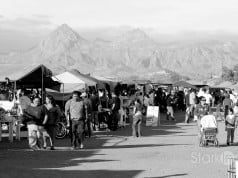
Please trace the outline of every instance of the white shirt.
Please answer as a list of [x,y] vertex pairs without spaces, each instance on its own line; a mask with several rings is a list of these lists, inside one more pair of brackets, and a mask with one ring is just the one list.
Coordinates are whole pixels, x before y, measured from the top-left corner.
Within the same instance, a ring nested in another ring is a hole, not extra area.
[[194,105],[195,104],[195,100],[196,96],[194,92],[191,92],[189,95],[189,104]]
[[211,101],[212,101],[212,97],[211,94],[207,93],[205,93],[204,96],[206,100],[206,103],[210,105]]
[[234,95],[232,94],[230,94],[230,99],[234,102],[232,103],[236,103],[236,99]]
[[233,110],[235,115],[238,116],[238,106],[234,106]]
[[197,95],[199,97],[204,96],[205,92],[204,94],[204,91],[200,90]]

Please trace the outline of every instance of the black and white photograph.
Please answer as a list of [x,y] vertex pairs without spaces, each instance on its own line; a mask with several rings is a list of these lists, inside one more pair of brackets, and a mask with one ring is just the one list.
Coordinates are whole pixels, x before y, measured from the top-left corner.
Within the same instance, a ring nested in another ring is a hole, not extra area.
[[238,134],[236,130],[238,125],[238,0],[0,0],[0,178],[167,178],[235,178],[238,173]]

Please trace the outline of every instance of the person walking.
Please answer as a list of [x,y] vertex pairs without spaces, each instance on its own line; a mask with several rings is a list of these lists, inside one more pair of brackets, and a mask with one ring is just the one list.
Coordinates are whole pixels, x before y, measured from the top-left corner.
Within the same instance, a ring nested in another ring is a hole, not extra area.
[[185,103],[186,107],[185,118],[185,123],[189,123],[190,115],[191,117],[190,108],[190,99],[189,101],[190,97],[189,98],[190,94],[190,91],[188,90],[186,90],[184,91],[185,95]]
[[50,149],[52,150],[56,149],[54,148],[55,140],[55,129],[57,121],[59,120],[62,114],[59,107],[57,106],[56,105],[55,101],[53,97],[54,96],[48,95],[46,97],[46,104],[44,105],[46,109],[47,113],[47,115],[46,119],[43,124],[44,124],[44,129],[45,129],[43,133],[43,148],[46,149],[47,145],[47,138],[49,138],[50,144]]
[[198,133],[199,140],[201,141],[201,118],[204,116],[209,114],[210,112],[210,108],[206,103],[206,99],[203,95],[201,98],[200,96],[200,100],[199,104],[197,104],[194,111],[194,115],[197,119]]
[[87,132],[85,134],[90,138],[92,134],[91,126],[92,120],[92,103],[89,97],[89,94],[85,92],[84,91],[81,95],[82,98],[84,103],[85,109],[86,118],[85,122],[87,130]]
[[40,150],[42,147],[42,143],[43,127],[43,123],[47,115],[45,108],[41,105],[40,104],[40,99],[37,95],[33,100],[33,103],[24,110],[23,111],[23,120],[22,122],[27,124],[28,132],[28,137],[29,147],[34,150]]
[[119,112],[121,105],[121,101],[119,97],[119,94],[118,93],[114,94],[116,93],[112,93],[112,97],[111,110],[112,114],[111,112],[111,124],[110,122],[111,126],[110,124],[109,129],[113,131],[117,130],[118,126],[119,116],[120,118]]
[[93,129],[97,131],[98,131],[99,126],[98,117],[98,109],[99,101],[99,97],[96,91],[92,91],[90,98],[92,106],[92,115]]
[[191,91],[189,95],[189,100],[190,110],[189,108],[190,112],[190,117],[193,118],[193,120],[197,121],[196,120],[196,118],[194,119],[194,111],[196,103],[196,96],[195,89],[191,89]]
[[[142,105],[140,99],[136,99],[135,101],[135,105],[133,111],[133,116],[132,131],[132,136],[135,137],[141,137],[141,131],[142,115]],[[136,127],[137,125],[138,129],[137,131]]]
[[228,115],[229,109],[233,107],[233,103],[231,99],[230,100],[230,96],[227,92],[225,95],[225,99],[223,100],[224,114],[224,116],[225,120],[227,115]]
[[175,94],[173,90],[170,94],[168,94],[166,102],[167,104],[167,119],[168,121],[170,117],[173,121],[175,121],[174,112],[173,105],[174,107],[175,101],[175,97],[174,93]]
[[225,124],[225,129],[227,132],[227,145],[231,145],[230,144],[232,145],[234,141],[234,135],[236,124],[236,118],[234,114],[233,108],[229,108],[228,113],[227,117],[226,115]]
[[[78,148],[77,145],[77,141],[79,145],[80,150],[84,148],[83,142],[84,140],[84,129],[86,116],[85,115],[85,108],[84,103],[81,97],[80,98],[81,93],[78,91],[74,91],[73,94],[72,99],[68,100],[65,106],[65,114],[67,118],[68,114],[70,116],[69,118],[71,121],[71,134],[72,132],[71,139],[71,145],[73,150]],[[69,120],[68,120],[68,124],[69,124]]]

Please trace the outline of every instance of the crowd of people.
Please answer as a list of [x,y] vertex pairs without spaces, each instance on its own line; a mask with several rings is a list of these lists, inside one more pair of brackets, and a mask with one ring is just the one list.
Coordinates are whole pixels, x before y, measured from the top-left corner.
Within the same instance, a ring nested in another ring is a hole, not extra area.
[[57,122],[63,117],[67,120],[67,126],[70,130],[71,146],[73,150],[78,148],[83,149],[85,144],[83,144],[85,136],[91,137],[92,129],[98,130],[102,121],[107,125],[107,131],[115,131],[118,127],[118,122],[120,118],[119,110],[121,109],[121,101],[118,95],[113,93],[109,96],[106,90],[100,91],[101,92],[74,91],[71,98],[65,104],[64,108],[60,108],[56,103],[52,95],[46,95],[44,101],[38,94],[30,98],[26,95],[24,90],[21,90],[18,94],[17,101],[18,105],[18,112],[22,119],[23,124],[27,125],[29,145],[31,149],[36,150],[43,149],[47,149],[47,139],[49,139],[50,147],[51,150],[54,150],[54,146]]
[[[145,94],[143,100],[143,104],[145,107],[149,105],[155,105],[160,107],[160,111],[166,113],[166,119],[169,120],[176,121],[176,118],[174,116],[174,111],[185,111],[185,123],[189,124],[189,122],[197,122],[199,135],[199,139],[201,139],[202,135],[201,129],[205,123],[205,127],[217,127],[217,120],[219,119],[225,123],[225,129],[227,132],[227,139],[226,141],[227,145],[232,145],[234,141],[234,132],[238,125],[238,94],[233,90],[229,89],[210,89],[207,87],[198,89],[194,88],[183,88],[179,90],[176,88],[168,88],[166,89],[160,88],[151,91],[147,94]],[[211,119],[209,121],[209,117],[203,117],[207,115],[212,115],[215,117],[210,117]],[[152,100],[152,102],[147,102]]]
[[[199,132],[199,137],[201,140],[202,134],[201,126],[205,128],[211,127],[218,128],[217,123],[218,118],[225,123],[225,129],[227,132],[227,139],[226,141],[227,145],[232,145],[234,142],[234,131],[237,126],[238,122],[238,94],[231,90],[220,90],[219,93],[217,92],[210,94],[209,90],[203,88],[198,93],[194,90],[186,91],[185,97],[186,99],[186,105],[187,107],[185,117],[185,123],[189,123],[190,120],[197,121]],[[203,117],[207,115],[212,115],[212,117]],[[225,113],[221,116],[220,113]],[[212,111],[212,108],[216,109]],[[207,120],[204,119],[207,118]]]
[[[157,88],[153,88],[146,92],[141,89],[136,90],[133,92],[125,92],[117,90],[112,93],[105,89],[97,91],[95,90],[74,91],[71,98],[62,106],[57,105],[52,95],[46,95],[43,99],[41,94],[30,94],[23,90],[17,93],[18,113],[23,117],[22,122],[27,125],[29,141],[29,145],[33,150],[46,149],[48,141],[50,149],[54,150],[56,129],[57,122],[63,117],[66,119],[68,127],[70,131],[71,145],[72,149],[84,149],[84,140],[86,136],[91,137],[93,130],[98,131],[103,123],[106,127],[106,131],[114,131],[121,127],[125,126],[126,120],[131,122],[132,128],[132,137],[141,137],[141,125],[148,106],[159,106],[161,112],[166,114],[166,119],[176,122],[174,111],[185,111],[185,123],[190,124],[188,122],[197,121],[199,130],[201,129],[201,120],[203,116],[211,113],[211,108],[216,108],[217,114],[224,110],[224,115],[215,116],[224,118],[227,134],[227,145],[232,144],[234,140],[234,131],[237,125],[238,107],[238,94],[231,90],[210,90],[207,88],[202,88],[198,90],[192,88],[188,89],[180,88]],[[127,104],[123,103],[123,98],[127,98]]]

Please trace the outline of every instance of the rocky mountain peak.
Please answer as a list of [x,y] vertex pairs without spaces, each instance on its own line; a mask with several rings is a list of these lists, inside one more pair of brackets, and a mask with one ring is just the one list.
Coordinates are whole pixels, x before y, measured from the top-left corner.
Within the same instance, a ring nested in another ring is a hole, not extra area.
[[77,33],[70,27],[66,24],[63,24],[61,25],[49,35],[52,37],[56,37],[60,38],[59,37],[67,39],[68,38],[70,38],[72,40],[77,40],[84,39],[77,34],[79,33]]
[[132,43],[147,41],[153,41],[150,38],[143,30],[139,29],[134,29],[125,33],[121,36],[118,39],[119,42]]
[[76,68],[83,72],[84,71],[99,74],[126,76],[141,74],[141,77],[156,75],[162,73],[164,78],[163,71],[167,70],[175,72],[181,75],[197,78],[201,78],[210,77],[212,72],[213,75],[220,76],[222,71],[222,67],[224,66],[232,68],[234,66],[238,64],[238,41],[221,41],[216,40],[212,41],[190,42],[182,44],[178,43],[166,46],[157,43],[141,29],[135,29],[123,34],[114,40],[110,41],[107,41],[103,39],[97,39],[94,41],[88,41],[83,38],[66,24],[63,24],[54,31],[50,33],[48,37],[44,39],[35,47],[26,52],[9,55],[5,56],[1,54],[0,58],[0,62],[5,63],[25,63],[27,64],[35,62],[45,64],[53,69]]
[[44,39],[40,42],[40,49],[45,52],[57,52],[67,50],[71,48],[77,44],[79,44],[87,42],[84,38],[81,37],[73,30],[66,24],[63,24],[60,26],[55,30],[51,33],[50,33],[48,37]]
[[131,37],[138,38],[142,38],[140,39],[145,38],[149,38],[147,34],[142,30],[138,28],[136,29],[134,29],[128,32],[126,35]]

